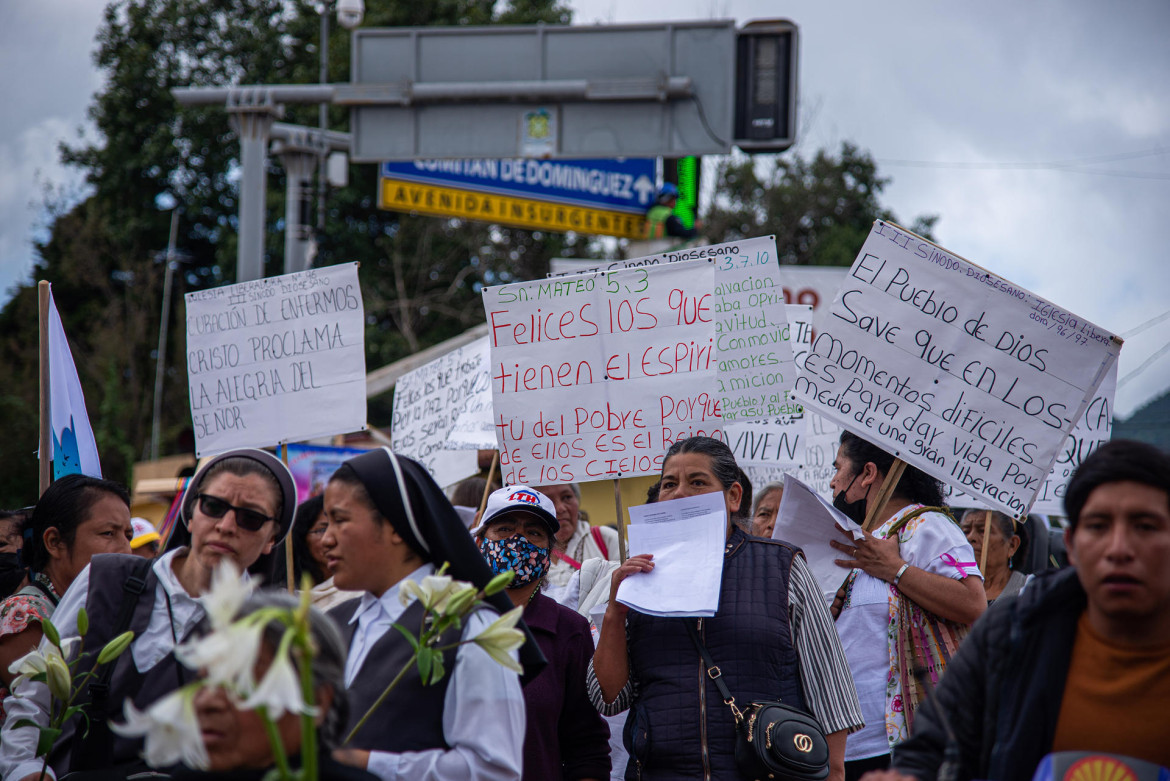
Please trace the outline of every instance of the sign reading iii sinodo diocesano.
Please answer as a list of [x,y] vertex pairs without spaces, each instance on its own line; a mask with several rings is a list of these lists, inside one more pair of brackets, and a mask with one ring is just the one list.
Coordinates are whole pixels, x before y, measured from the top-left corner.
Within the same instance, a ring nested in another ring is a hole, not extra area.
[[364,340],[364,316],[356,262],[186,294],[187,371],[198,457],[244,446],[259,447],[364,429],[366,422]]
[[1122,341],[1099,327],[893,224],[877,221],[812,343],[794,392],[803,404],[964,492],[1017,517],[1026,513],[1055,461],[1058,451],[1118,356]]

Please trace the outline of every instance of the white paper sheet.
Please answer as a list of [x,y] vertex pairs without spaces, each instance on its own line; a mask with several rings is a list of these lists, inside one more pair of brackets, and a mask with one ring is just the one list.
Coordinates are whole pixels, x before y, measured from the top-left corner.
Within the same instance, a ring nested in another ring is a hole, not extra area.
[[712,617],[718,609],[723,562],[723,550],[726,538],[726,511],[722,508],[718,514],[709,513],[667,522],[633,524],[626,530],[630,555],[649,553],[654,555],[655,566],[652,572],[635,574],[622,581],[617,596],[619,602],[648,615]]
[[838,527],[852,532],[855,540],[864,536],[860,526],[839,511],[807,485],[791,475],[785,474],[784,489],[772,537],[800,547],[812,572],[830,603],[849,571],[836,565],[833,560],[845,556],[828,545],[831,540],[843,541],[844,537],[837,532]]
[[702,515],[713,514],[725,514],[726,505],[722,491],[631,507],[629,511],[631,524],[652,524],[684,520]]

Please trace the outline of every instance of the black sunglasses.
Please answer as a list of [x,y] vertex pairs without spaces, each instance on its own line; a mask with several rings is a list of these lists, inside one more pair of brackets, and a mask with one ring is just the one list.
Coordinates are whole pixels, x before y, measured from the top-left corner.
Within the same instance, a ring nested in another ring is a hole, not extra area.
[[243,529],[254,532],[260,530],[267,521],[277,522],[277,519],[266,515],[256,510],[235,506],[220,498],[200,492],[197,496],[201,512],[210,517],[216,519],[222,518],[230,511],[235,511],[235,523]]

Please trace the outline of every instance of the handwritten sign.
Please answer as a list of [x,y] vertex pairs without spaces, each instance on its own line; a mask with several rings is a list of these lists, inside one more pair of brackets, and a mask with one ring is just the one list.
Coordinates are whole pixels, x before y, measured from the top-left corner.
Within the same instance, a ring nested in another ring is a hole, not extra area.
[[[758,419],[788,414],[799,409],[790,396],[796,375],[791,343],[793,337],[785,313],[785,297],[773,235],[605,263],[608,268],[640,268],[655,269],[690,260],[708,260],[715,266],[714,306],[716,329],[717,383],[723,417],[726,422]],[[601,270],[595,266],[589,269],[594,272]]]
[[490,350],[488,337],[484,337],[470,344],[468,349],[478,363],[477,378],[469,387],[447,436],[446,445],[447,449],[465,450],[496,449],[496,432],[493,414],[489,366],[490,362]]
[[678,264],[652,274],[644,269],[620,270],[486,288],[483,293],[491,350],[491,382],[502,477],[505,483],[527,483],[532,485],[657,474],[665,451],[675,440],[695,435],[721,436],[719,400],[715,393],[714,270],[710,262]]
[[924,471],[1017,518],[1027,512],[1076,420],[1080,418],[1120,352],[1120,340],[1105,330],[893,224],[877,221],[817,334],[796,384],[796,395],[806,406],[870,440]]
[[464,401],[470,396],[488,389],[485,344],[478,340],[454,350],[401,377],[395,385],[391,438],[394,451],[418,460],[431,474],[440,486],[447,486],[478,472],[477,454],[469,451],[453,451],[446,449],[446,442]]
[[188,380],[197,456],[201,457],[239,447],[260,447],[365,429],[366,423],[364,316],[356,262],[185,294]]

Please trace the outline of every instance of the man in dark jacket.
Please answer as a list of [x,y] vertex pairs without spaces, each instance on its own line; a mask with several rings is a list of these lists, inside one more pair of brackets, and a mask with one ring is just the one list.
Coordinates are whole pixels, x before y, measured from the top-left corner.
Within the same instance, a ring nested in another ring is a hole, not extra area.
[[1028,780],[1048,752],[1074,750],[1115,753],[1170,766],[1165,703],[1170,701],[1170,456],[1147,444],[1117,440],[1103,446],[1082,463],[1069,483],[1064,503],[1070,524],[1065,538],[1073,568],[1037,577],[1018,598],[997,602],[976,625],[948,668],[934,696],[920,707],[911,738],[895,749],[891,771],[867,775],[867,781],[907,778],[931,781],[936,778]]

